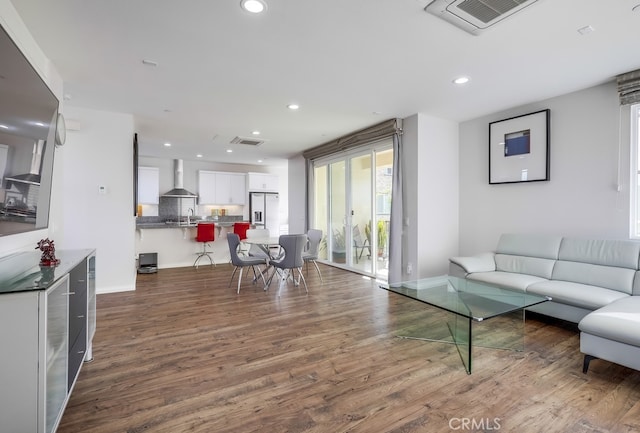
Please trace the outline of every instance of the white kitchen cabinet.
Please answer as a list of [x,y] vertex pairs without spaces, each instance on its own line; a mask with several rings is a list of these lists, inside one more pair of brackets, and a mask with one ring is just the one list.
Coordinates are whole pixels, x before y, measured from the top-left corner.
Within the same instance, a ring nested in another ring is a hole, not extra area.
[[244,205],[246,201],[246,182],[244,173],[235,173],[204,171],[200,170],[198,175],[199,187],[199,205]]
[[220,204],[237,205],[244,205],[246,200],[246,176],[242,173],[216,173],[216,196]]
[[[87,350],[91,348],[90,333],[85,332],[88,316],[95,317],[95,311],[91,312],[89,308],[95,308],[95,293],[90,292],[95,283],[94,277],[85,270],[95,265],[95,252],[88,250],[74,250],[57,254],[61,261],[58,267],[38,267],[39,254],[28,252],[0,259],[0,348],[0,377],[2,385],[0,389],[0,431],[9,432],[52,433],[56,431]],[[76,329],[78,338],[73,343],[70,328]],[[13,275],[28,275],[29,278],[16,279]],[[75,349],[82,352],[76,357]],[[71,361],[74,357],[81,362]]]
[[155,167],[138,167],[138,204],[159,204],[159,168]]
[[202,205],[211,204],[215,204],[216,197],[215,182],[215,172],[209,171],[200,170],[198,173],[198,204]]
[[279,179],[278,175],[273,174],[261,173],[248,173],[249,192],[279,192]]

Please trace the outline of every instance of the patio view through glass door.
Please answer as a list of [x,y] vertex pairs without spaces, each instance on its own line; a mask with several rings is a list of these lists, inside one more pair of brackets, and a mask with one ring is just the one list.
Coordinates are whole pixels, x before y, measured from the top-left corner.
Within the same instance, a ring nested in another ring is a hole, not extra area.
[[386,280],[388,265],[388,245],[393,151],[389,142],[366,150],[349,155],[314,163],[314,177],[311,226],[323,230],[323,240],[320,251],[320,259],[345,268]]

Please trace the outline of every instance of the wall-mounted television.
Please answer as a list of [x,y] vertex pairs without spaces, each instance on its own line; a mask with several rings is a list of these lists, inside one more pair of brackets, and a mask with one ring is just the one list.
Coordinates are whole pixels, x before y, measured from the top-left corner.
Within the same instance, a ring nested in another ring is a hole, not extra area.
[[57,117],[59,101],[1,25],[0,28],[0,236],[12,235],[48,227]]

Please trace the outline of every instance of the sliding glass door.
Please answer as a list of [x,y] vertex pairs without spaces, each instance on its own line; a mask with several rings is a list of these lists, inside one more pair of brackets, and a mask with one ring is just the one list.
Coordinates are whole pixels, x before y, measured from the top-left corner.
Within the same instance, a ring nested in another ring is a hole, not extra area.
[[311,217],[312,227],[323,229],[324,236],[319,258],[329,263],[365,274],[386,279],[388,260],[388,238],[391,189],[392,151],[391,142],[384,142],[359,151],[328,158],[314,162],[314,178]]

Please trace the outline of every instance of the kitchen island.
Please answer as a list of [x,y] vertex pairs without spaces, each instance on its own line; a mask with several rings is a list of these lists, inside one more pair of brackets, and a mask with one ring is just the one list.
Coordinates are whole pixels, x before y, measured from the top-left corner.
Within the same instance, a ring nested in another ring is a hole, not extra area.
[[136,236],[135,247],[136,257],[141,253],[149,253],[154,252],[158,253],[158,268],[167,268],[192,266],[198,253],[202,251],[202,244],[195,241],[197,223],[213,223],[216,227],[214,241],[209,243],[207,250],[212,251],[211,256],[215,263],[227,263],[230,259],[226,237],[227,232],[232,232],[234,223],[243,221],[243,217],[230,215],[209,218],[167,219],[160,217],[137,217],[136,222]]

